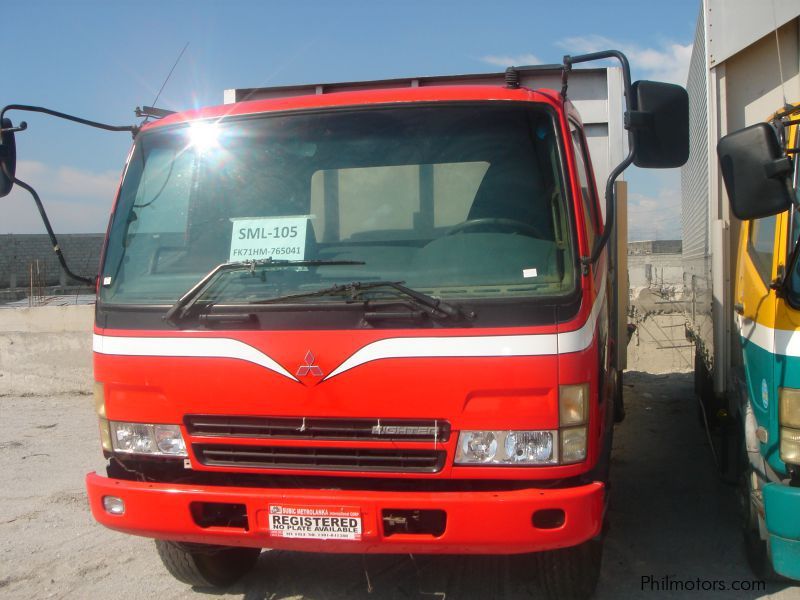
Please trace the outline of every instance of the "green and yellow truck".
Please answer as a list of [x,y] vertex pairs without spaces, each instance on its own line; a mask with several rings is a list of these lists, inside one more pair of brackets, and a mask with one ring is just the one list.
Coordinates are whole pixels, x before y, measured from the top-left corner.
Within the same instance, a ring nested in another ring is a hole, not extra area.
[[744,0],[702,0],[686,86],[690,99],[690,159],[681,172],[683,235],[684,296],[687,336],[695,344],[695,388],[703,423],[708,425],[723,478],[740,485],[745,549],[754,571],[765,579],[774,574],[800,580],[800,287],[796,245],[800,223],[796,193],[798,186],[797,158],[800,91],[800,2],[757,3]]
[[741,494],[746,547],[751,564],[759,575],[768,576],[774,573],[800,580],[800,287],[798,189],[800,162],[796,159],[800,105],[781,110],[769,123],[757,124],[723,137],[718,146],[721,171],[734,215],[743,220],[736,257],[736,276],[734,288],[734,319],[740,343],[742,362],[737,395],[741,430]]

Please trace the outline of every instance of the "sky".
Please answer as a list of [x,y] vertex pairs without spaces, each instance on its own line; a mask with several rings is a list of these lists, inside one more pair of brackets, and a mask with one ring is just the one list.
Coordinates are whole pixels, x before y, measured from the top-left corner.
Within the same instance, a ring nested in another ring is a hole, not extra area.
[[[152,103],[183,46],[190,44],[157,102],[160,107],[175,110],[223,103],[223,89],[385,78],[499,71],[511,64],[556,63],[565,55],[616,47],[629,55],[634,79],[653,79],[685,84],[700,0],[643,1],[637,0],[502,1],[307,1],[115,0],[4,0],[0,54],[3,58],[0,104],[34,104],[112,124],[136,124],[133,108]],[[18,177],[36,187],[57,233],[105,232],[116,187],[131,144],[130,134],[104,132],[41,115],[8,112],[13,121],[26,120],[30,129],[17,135]],[[680,237],[680,170],[629,170],[629,239],[671,239]],[[29,195],[19,188],[0,200],[0,234],[45,232]]]

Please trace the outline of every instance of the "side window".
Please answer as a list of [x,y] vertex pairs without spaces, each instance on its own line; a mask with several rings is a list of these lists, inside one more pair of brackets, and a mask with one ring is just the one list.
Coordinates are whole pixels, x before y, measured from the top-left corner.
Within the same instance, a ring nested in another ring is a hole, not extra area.
[[771,280],[777,215],[751,221],[749,231],[748,248],[748,252],[751,257],[756,268],[764,282],[768,284]]
[[597,220],[595,208],[596,206],[592,185],[591,187],[583,139],[580,130],[571,122],[570,127],[574,154],[574,158],[581,188],[582,201],[584,218],[587,228],[588,239],[590,246],[593,246],[597,232]]
[[[795,206],[791,209],[790,214],[791,233],[788,246],[788,253],[786,260],[788,266],[792,250],[800,235],[800,213]],[[800,291],[800,262],[799,260],[792,274],[790,290],[793,297],[795,306],[800,304],[798,297],[798,291]],[[800,202],[800,160],[795,157],[794,164],[793,184],[795,195],[795,203]]]

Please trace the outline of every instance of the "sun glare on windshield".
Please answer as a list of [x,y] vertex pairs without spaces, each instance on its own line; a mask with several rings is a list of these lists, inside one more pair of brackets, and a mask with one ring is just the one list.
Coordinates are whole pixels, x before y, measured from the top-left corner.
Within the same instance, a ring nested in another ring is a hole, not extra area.
[[219,147],[219,141],[220,129],[217,123],[199,122],[190,124],[189,131],[189,138],[190,146],[200,153],[211,151]]

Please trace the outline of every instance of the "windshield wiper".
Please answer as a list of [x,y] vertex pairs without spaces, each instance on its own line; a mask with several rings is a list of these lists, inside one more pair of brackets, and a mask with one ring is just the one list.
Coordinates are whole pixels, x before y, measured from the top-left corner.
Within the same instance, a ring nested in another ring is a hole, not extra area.
[[328,265],[336,266],[351,265],[364,265],[364,261],[336,260],[276,260],[270,258],[259,260],[228,262],[217,265],[173,304],[164,316],[165,321],[177,323],[186,316],[202,294],[216,283],[225,273],[240,271],[249,271],[253,274],[256,269],[267,268],[323,266]]
[[268,299],[250,302],[253,304],[265,304],[280,303],[300,299],[333,295],[348,295],[350,301],[357,301],[363,292],[381,288],[389,288],[408,298],[418,307],[424,309],[429,316],[436,318],[449,318],[454,320],[471,319],[475,317],[474,312],[464,312],[461,308],[429,295],[407,287],[400,281],[371,281],[369,282],[353,282],[345,284],[338,284],[325,288],[303,293],[280,296]]

